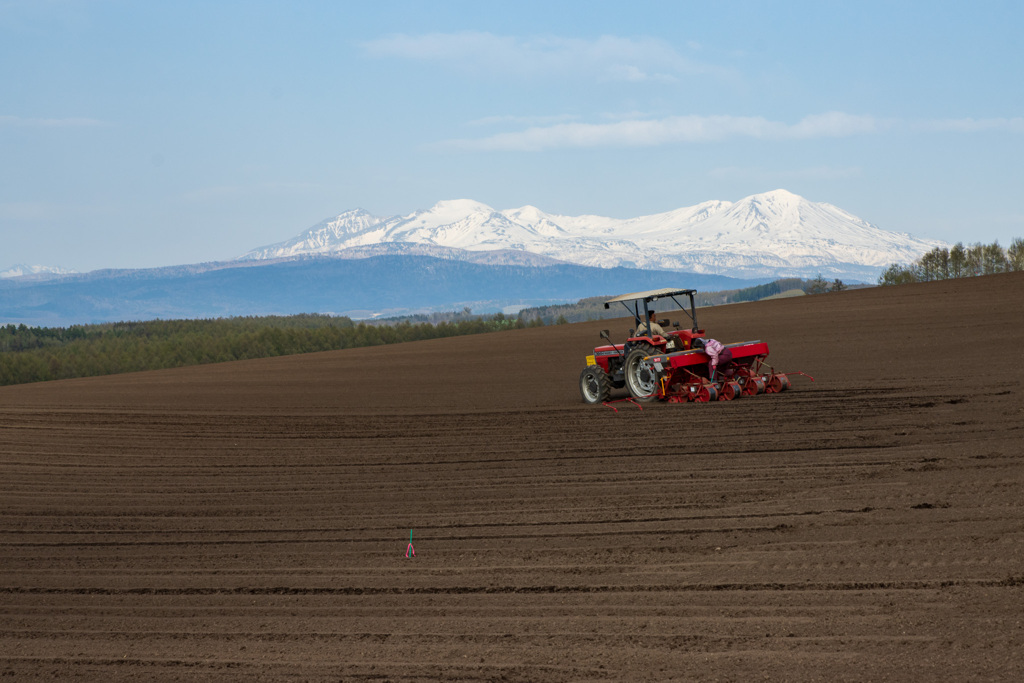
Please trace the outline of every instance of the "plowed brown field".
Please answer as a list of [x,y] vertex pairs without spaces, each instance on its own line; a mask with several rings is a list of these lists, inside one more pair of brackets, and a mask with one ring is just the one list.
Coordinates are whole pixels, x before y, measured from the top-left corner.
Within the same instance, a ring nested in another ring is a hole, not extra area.
[[[795,378],[793,391],[715,404],[584,406],[575,383],[602,326],[624,337],[628,320],[570,325],[463,338],[136,374],[0,388],[0,675],[51,680],[734,680],[1024,680],[1024,273],[704,309],[699,316],[711,336],[728,341],[765,339],[777,368],[810,372],[817,381]],[[410,530],[417,557],[405,559]]]

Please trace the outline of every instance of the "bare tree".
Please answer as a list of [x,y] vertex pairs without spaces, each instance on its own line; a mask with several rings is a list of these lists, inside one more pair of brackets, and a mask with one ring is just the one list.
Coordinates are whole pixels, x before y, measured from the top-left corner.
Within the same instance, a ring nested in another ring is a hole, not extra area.
[[982,274],[993,274],[1007,272],[1007,258],[1005,253],[997,241],[982,247]]
[[966,277],[967,258],[966,251],[962,242],[957,242],[950,251],[949,264],[950,276],[954,278]]
[[1007,267],[1009,271],[1015,272],[1024,271],[1024,239],[1018,237],[1013,240],[1007,250]]
[[950,266],[950,255],[948,249],[937,247],[932,250],[921,257],[918,262],[919,276],[922,281],[944,280],[949,278]]
[[820,273],[808,284],[806,291],[809,294],[819,294],[829,291],[829,284]]
[[895,263],[889,266],[882,274],[879,278],[879,285],[889,285],[906,284],[918,281],[917,270],[916,265],[906,265]]
[[965,254],[965,271],[964,276],[969,277],[974,277],[983,274],[983,253],[984,247],[979,243],[974,243],[967,248]]

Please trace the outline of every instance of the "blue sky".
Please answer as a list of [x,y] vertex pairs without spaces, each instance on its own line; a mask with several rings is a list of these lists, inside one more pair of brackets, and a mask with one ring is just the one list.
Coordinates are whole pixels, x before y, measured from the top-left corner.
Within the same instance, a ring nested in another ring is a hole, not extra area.
[[843,208],[887,230],[946,240],[1008,243],[1024,233],[1024,50],[1016,45],[1024,20],[1024,2],[552,2],[405,2],[0,0],[0,265],[41,264],[82,270],[161,266],[232,258],[254,247],[287,239],[329,216],[358,207],[379,215],[406,213],[446,199],[471,198],[501,210],[531,204],[551,213],[631,217],[781,188]]

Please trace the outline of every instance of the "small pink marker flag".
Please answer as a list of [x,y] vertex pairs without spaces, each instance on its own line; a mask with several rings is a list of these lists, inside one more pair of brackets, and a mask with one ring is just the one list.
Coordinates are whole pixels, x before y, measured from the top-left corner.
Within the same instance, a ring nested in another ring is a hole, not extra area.
[[405,556],[407,558],[411,558],[416,556],[415,550],[412,541],[412,530],[410,530],[410,537]]

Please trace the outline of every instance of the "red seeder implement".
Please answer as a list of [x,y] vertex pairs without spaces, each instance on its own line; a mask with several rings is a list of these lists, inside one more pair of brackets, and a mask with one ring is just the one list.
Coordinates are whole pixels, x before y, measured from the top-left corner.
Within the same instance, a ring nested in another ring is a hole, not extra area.
[[792,375],[802,375],[814,381],[814,377],[802,372],[779,372],[765,362],[768,352],[767,343],[759,341],[752,341],[724,345],[732,354],[732,359],[717,369],[713,378],[709,376],[709,357],[701,350],[690,350],[649,356],[640,361],[636,369],[640,385],[652,388],[652,398],[669,402],[705,402],[717,400],[729,400],[765,393],[780,393],[790,388]]

